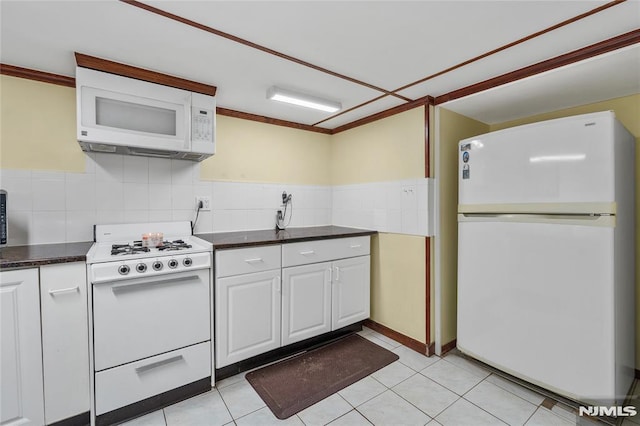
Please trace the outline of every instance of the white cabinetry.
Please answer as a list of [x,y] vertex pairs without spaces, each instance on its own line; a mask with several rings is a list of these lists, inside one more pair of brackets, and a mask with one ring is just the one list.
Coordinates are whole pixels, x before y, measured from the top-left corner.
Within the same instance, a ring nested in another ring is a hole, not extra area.
[[84,263],[76,262],[42,266],[40,270],[40,278],[44,379],[45,421],[49,424],[89,411],[89,364],[86,268]]
[[51,424],[89,411],[89,370],[86,280],[86,263],[76,262],[42,266],[39,268],[6,271],[0,272],[1,328],[2,343],[1,398],[0,421],[1,425]]
[[327,332],[331,331],[331,263],[323,263],[300,266],[283,269],[282,314],[282,346],[299,341]]
[[[281,301],[280,246],[254,248],[220,251],[216,253],[215,316],[216,353],[215,366],[219,368],[280,347]],[[223,276],[228,274],[236,274],[231,276]]]
[[368,318],[370,311],[370,236],[310,241],[282,245],[220,250],[216,251],[215,317],[216,343],[215,367],[220,368],[268,351],[332,331]]
[[333,262],[332,310],[332,330],[340,328],[356,322],[370,317],[370,256],[362,256],[353,258],[341,260]]
[[0,273],[1,349],[1,391],[0,424],[5,425],[44,425],[44,411],[40,314],[38,269],[23,269],[25,270],[5,271]]

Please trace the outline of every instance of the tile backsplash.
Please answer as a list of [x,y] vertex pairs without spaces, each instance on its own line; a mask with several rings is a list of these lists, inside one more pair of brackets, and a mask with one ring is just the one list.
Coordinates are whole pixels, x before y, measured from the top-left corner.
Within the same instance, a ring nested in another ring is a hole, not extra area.
[[88,154],[86,172],[79,173],[5,169],[0,171],[0,186],[8,192],[9,245],[55,243],[93,240],[93,224],[100,223],[148,222],[179,220],[194,221],[196,213],[196,196],[210,196],[212,201],[211,211],[200,211],[195,232],[200,233],[239,230],[267,229],[275,226],[275,214],[280,207],[282,191],[293,194],[293,215],[289,226],[311,226],[331,224],[331,186],[250,183],[206,181],[200,179],[200,164],[188,161],[104,154]]
[[211,196],[211,211],[200,211],[196,225],[195,233],[266,229],[274,228],[276,211],[281,208],[282,191],[293,194],[293,213],[288,226],[294,227],[328,225],[332,224],[414,235],[430,235],[429,197],[431,182],[427,179],[421,179],[336,186],[208,181],[200,179],[200,164],[188,161],[104,154],[88,154],[86,158],[86,171],[81,173],[7,169],[0,170],[0,186],[8,192],[9,245],[39,244],[93,240],[93,224],[182,220],[193,221],[196,216],[196,196]]

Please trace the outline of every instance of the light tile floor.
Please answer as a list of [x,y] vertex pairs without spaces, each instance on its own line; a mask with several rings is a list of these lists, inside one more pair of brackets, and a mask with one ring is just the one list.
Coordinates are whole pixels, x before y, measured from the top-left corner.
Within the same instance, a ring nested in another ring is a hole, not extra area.
[[[236,425],[240,426],[269,425],[324,425],[339,426],[377,425],[384,426],[412,425],[447,426],[518,425],[536,426],[605,425],[582,418],[578,419],[574,411],[557,403],[550,411],[541,405],[546,397],[505,379],[462,357],[452,353],[441,358],[437,356],[426,357],[372,330],[366,328],[358,334],[398,354],[399,360],[284,421],[278,420],[241,374],[219,381],[214,390],[125,423],[126,426],[209,426]],[[624,420],[622,426],[640,426],[640,414],[634,418]],[[640,397],[632,403],[640,410]]]

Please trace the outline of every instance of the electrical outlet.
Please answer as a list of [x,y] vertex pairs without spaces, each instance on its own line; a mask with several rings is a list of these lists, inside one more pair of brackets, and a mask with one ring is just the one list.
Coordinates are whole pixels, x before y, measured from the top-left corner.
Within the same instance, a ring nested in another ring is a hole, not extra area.
[[211,197],[207,196],[196,196],[196,208],[198,207],[200,202],[202,202],[202,207],[199,209],[202,211],[210,211],[211,209]]

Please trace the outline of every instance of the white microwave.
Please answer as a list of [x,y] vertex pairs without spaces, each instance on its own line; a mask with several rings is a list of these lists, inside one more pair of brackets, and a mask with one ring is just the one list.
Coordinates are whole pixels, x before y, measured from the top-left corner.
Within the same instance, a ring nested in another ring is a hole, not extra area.
[[77,138],[84,151],[185,159],[195,161],[201,161],[215,153],[216,102],[215,97],[76,66],[77,134]]

